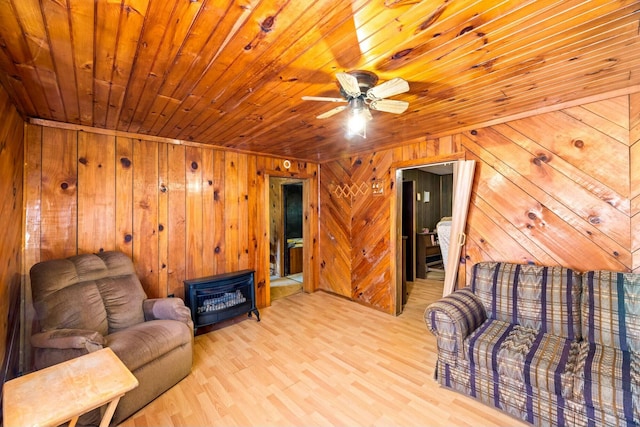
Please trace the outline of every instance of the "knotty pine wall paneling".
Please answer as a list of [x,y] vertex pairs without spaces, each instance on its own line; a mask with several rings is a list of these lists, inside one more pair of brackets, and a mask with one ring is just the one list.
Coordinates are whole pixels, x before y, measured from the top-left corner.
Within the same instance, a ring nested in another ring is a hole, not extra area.
[[632,263],[632,268],[634,272],[640,273],[640,92],[629,96],[630,107],[629,110],[629,129],[630,157],[630,191],[631,239]]
[[18,375],[20,370],[19,353],[19,328],[22,267],[22,255],[21,250],[23,226],[23,214],[22,203],[24,187],[23,180],[24,150],[24,121],[11,103],[5,90],[0,87],[0,217],[3,221],[0,247],[0,355],[2,362],[2,371],[0,375],[0,385],[5,381]]
[[[184,279],[253,268],[256,272],[257,304],[262,307],[269,304],[266,286],[269,275],[268,268],[267,210],[268,185],[264,181],[268,171],[277,169],[282,160],[191,144],[178,144],[159,139],[146,139],[89,128],[67,129],[30,123],[27,127],[25,180],[30,188],[25,197],[25,225],[29,238],[25,245],[25,269],[42,260],[102,250],[120,250],[131,256],[144,288],[150,298],[171,295],[182,297]],[[311,226],[311,221],[317,221],[317,164],[293,162],[293,166],[286,176],[307,178],[310,192],[305,220],[309,228],[310,244],[305,257],[305,268],[309,283],[305,283],[305,291],[316,290],[318,242],[317,227]]]
[[[394,165],[410,166],[431,163],[456,152],[477,162],[467,224],[467,239],[462,253],[458,287],[466,285],[473,263],[490,260],[566,266],[577,270],[604,269],[624,271],[640,271],[640,144],[640,94],[615,97],[555,111],[550,111],[500,124],[462,131],[450,136],[420,141],[410,141],[391,150]],[[371,206],[361,202],[336,200],[331,193],[333,183],[351,185],[364,179],[382,174],[388,165],[363,162],[360,168],[351,169],[352,164],[339,160],[321,164],[321,261],[319,287],[348,297],[347,286],[353,291],[370,288],[377,295],[392,291],[390,282],[377,282],[378,276],[368,276],[358,263],[361,253],[357,249],[372,247],[380,241],[380,232],[390,239],[393,234],[385,216],[376,217],[376,233],[356,233]],[[367,264],[386,267],[396,255],[382,251],[368,252]],[[372,299],[369,303],[377,309],[388,311],[385,303]],[[342,280],[346,270],[351,276],[351,285]],[[384,158],[383,151],[375,154]]]
[[133,139],[133,175],[134,179],[133,192],[133,259],[137,274],[148,296],[161,297],[166,296],[166,290],[159,289],[158,207],[159,193],[159,181],[158,154],[159,144],[153,141]]
[[[391,237],[389,232],[390,216],[391,211],[390,202],[391,193],[389,184],[390,180],[389,174],[393,156],[389,150],[358,156],[352,160],[350,175],[354,184],[359,186],[365,184],[367,188],[366,194],[352,197],[351,234],[351,269],[352,298],[367,305],[374,306],[386,312],[392,312],[395,302],[395,295],[388,286],[391,276]],[[381,194],[373,194],[372,183],[382,184],[384,189]]]
[[107,242],[112,246],[116,235],[116,211],[111,207],[117,204],[115,182],[116,174],[116,165],[114,161],[116,147],[113,136],[103,135],[89,135],[85,133],[78,133],[77,138],[78,153],[77,162],[78,186],[77,202],[78,216],[78,230],[83,230],[77,237],[77,245],[82,251],[91,252],[98,252],[102,250],[101,244]]
[[40,213],[41,230],[40,239],[41,256],[43,260],[58,257],[65,257],[77,254],[77,237],[78,233],[77,222],[77,132],[56,128],[45,128],[42,133],[41,162],[41,203],[42,209]]
[[[115,205],[115,211],[116,229],[114,237],[113,249],[123,252],[133,259],[133,218],[132,213],[134,208],[133,193],[133,184],[134,180],[133,169],[133,142],[132,138],[117,136],[115,139],[116,153],[114,161],[116,173],[115,180],[115,190],[116,196]],[[43,128],[38,126],[29,126],[29,128]],[[30,144],[29,149],[33,146]]]
[[[184,286],[183,281],[187,276],[186,226],[187,222],[186,199],[186,175],[185,170],[188,166],[186,159],[186,147],[181,145],[166,144],[167,157],[166,176],[163,176],[160,185],[161,197],[166,197],[167,203],[167,212],[166,221],[163,225],[167,248],[166,253],[166,261],[162,262],[166,264],[165,273],[167,277],[167,294],[179,297],[184,297]],[[219,263],[214,257],[210,262],[215,266]],[[215,245],[216,240],[212,237],[211,244]]]
[[[514,261],[564,265],[579,270],[599,269],[632,270],[630,239],[632,233],[629,208],[630,170],[628,113],[629,96],[544,114],[491,127],[463,133],[463,144],[469,155],[479,161],[480,169],[476,173],[471,214],[476,219],[469,222],[469,243],[479,247],[492,259],[509,259]],[[509,233],[501,238],[495,224]],[[469,262],[474,263],[479,259],[468,254]]]
[[[352,236],[352,223],[351,219],[352,205],[352,197],[345,197],[340,191],[336,191],[336,187],[350,186],[352,183],[350,177],[350,162],[345,159],[322,164],[320,172],[320,246],[319,288],[345,297],[352,298],[353,288],[351,276],[352,268],[352,252],[351,248]],[[364,241],[372,236],[360,236]]]

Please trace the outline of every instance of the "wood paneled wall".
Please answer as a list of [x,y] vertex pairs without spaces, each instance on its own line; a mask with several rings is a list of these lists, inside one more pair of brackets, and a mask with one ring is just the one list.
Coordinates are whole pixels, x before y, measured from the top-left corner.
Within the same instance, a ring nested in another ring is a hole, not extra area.
[[[322,164],[321,183],[321,260],[320,288],[359,300],[389,313],[395,290],[386,275],[393,270],[396,256],[388,213],[395,202],[394,198],[365,196],[353,200],[337,199],[332,192],[335,185],[351,185],[389,174],[389,165],[404,167],[437,162],[448,156],[456,155],[477,161],[467,229],[468,238],[463,252],[460,283],[464,283],[472,265],[478,261],[495,260],[567,266],[577,270],[604,269],[640,272],[640,94],[622,96],[458,133],[452,136],[427,141],[411,142],[393,150]],[[393,247],[392,251],[377,249],[379,244]],[[388,188],[393,188],[395,177],[390,177]],[[344,279],[349,273],[351,284]]]
[[[392,207],[395,196],[395,176],[391,177],[391,167],[394,163],[419,159],[435,163],[444,159],[457,150],[454,138],[450,137],[429,145],[426,141],[411,141],[396,149],[359,155],[351,158],[321,164],[320,195],[321,214],[320,219],[320,275],[319,288],[347,297],[385,312],[394,313],[396,302],[395,290],[391,285],[391,280],[395,275],[395,234],[391,231]],[[384,193],[375,196],[371,187],[375,183],[381,184]]]
[[629,97],[630,106],[629,111],[629,119],[630,167],[630,201],[631,229],[631,241],[632,263],[633,268],[636,272],[640,270],[640,93],[636,93]]
[[[62,128],[29,124],[26,133],[27,155],[25,175],[28,185],[25,201],[26,225],[25,264],[27,268],[42,260],[108,250],[120,250],[132,257],[140,279],[149,297],[183,296],[183,280],[247,268],[256,270],[257,302],[260,308],[270,303],[266,285],[269,276],[268,175],[308,179],[309,196],[305,208],[306,225],[317,223],[317,164],[292,161],[290,169],[284,170],[281,159],[216,149],[187,143],[180,144],[158,139],[141,139],[128,134],[104,132],[89,128]],[[317,230],[311,229],[308,249],[305,253],[306,290],[313,289],[317,281]]]
[[0,86],[0,217],[3,221],[0,243],[0,355],[2,362],[0,385],[4,382],[5,378],[10,379],[18,374],[19,362],[17,358],[19,343],[19,327],[22,263],[22,257],[21,253],[23,213],[22,209],[24,148],[23,138],[24,122],[10,101],[6,92]]
[[631,237],[640,230],[632,229],[631,192],[630,107],[630,96],[625,96],[513,121],[504,124],[462,133],[462,143],[468,158],[477,160],[478,164],[472,196],[465,258],[472,264],[484,258],[567,266],[577,270],[604,269],[628,271],[640,269],[634,261]]
[[[420,200],[415,199],[416,217],[416,230],[420,231],[424,228],[429,228],[432,232],[442,217],[451,216],[452,202],[452,174],[443,175],[439,175],[417,169],[411,169],[403,172],[403,181],[415,181],[415,187],[416,193],[420,194]],[[424,191],[428,191],[430,195],[430,202],[424,202]]]

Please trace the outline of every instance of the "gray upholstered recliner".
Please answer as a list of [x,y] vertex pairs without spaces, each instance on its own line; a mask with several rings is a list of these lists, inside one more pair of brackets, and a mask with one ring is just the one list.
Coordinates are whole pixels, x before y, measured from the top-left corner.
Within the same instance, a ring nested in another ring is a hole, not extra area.
[[[33,301],[41,331],[31,336],[35,368],[40,369],[109,346],[138,379],[139,386],[125,395],[120,401],[112,420],[112,425],[118,424],[154,399],[189,374],[192,364],[193,338],[193,325],[189,310],[179,298],[148,299],[135,272],[131,259],[121,252],[104,252],[97,254],[86,254],[63,259],[44,261],[33,266],[30,272]],[[80,418],[79,424],[91,424],[99,422],[98,410]]]

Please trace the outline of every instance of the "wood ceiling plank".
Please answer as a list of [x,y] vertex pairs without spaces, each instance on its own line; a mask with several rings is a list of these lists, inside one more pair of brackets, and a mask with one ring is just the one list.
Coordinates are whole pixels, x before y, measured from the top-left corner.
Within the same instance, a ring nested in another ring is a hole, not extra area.
[[238,23],[243,23],[249,15],[248,8],[237,7],[232,0],[226,3],[218,4],[205,3],[202,7],[202,12],[198,14],[179,53],[176,57],[172,66],[168,71],[166,79],[159,91],[160,94],[177,99],[185,99],[207,70],[218,55],[228,39],[239,26]]
[[[282,80],[279,76],[280,72],[287,70],[277,69],[274,65],[270,74],[274,78],[265,80],[259,84],[262,86],[260,91],[254,91],[250,92],[251,98],[241,97],[232,104],[227,106],[222,106],[213,110],[209,110],[209,114],[218,115],[227,111],[233,111],[235,117],[260,117],[259,113],[254,110],[260,105],[261,99],[265,98],[269,100],[280,100],[282,96],[274,96],[277,92],[273,92],[270,88],[273,84],[274,80],[278,81]],[[182,132],[176,136],[208,139],[214,137],[218,140],[224,140],[225,136],[223,134],[236,131],[237,126],[242,126],[242,120],[235,121],[233,125],[229,123],[225,126],[218,126],[214,125],[205,130],[205,134],[194,135],[191,131],[194,126],[199,127],[200,124],[209,121],[209,116],[205,114],[190,121],[187,126],[184,126]],[[290,60],[300,53],[288,49],[278,60],[284,62]],[[301,76],[306,72],[299,70],[291,83],[297,86],[297,82],[305,78]],[[315,42],[321,40],[321,32],[311,31],[306,35],[313,35]],[[312,44],[312,41],[308,39],[297,42],[304,46]],[[331,51],[327,48],[324,53],[332,55]],[[326,20],[319,22],[322,26]],[[292,68],[299,68],[295,64]]]
[[93,113],[94,126],[104,128],[106,127],[109,104],[110,88],[113,75],[114,62],[116,55],[120,17],[123,12],[120,2],[116,2],[109,0],[95,0],[95,22],[94,37],[95,43],[94,58],[94,109]]
[[[484,106],[483,115],[497,117],[506,111],[516,112],[531,108],[532,104],[538,108],[543,105],[551,105],[608,91],[622,88],[640,83],[640,76],[629,76],[626,72],[618,73],[610,73],[599,77],[596,81],[592,74],[594,70],[594,64],[588,63],[582,68],[574,68],[573,80],[568,81],[564,75],[547,75],[537,79],[530,84],[534,87],[538,87],[535,93],[531,92],[527,95],[527,84],[509,86],[512,96],[504,97],[501,102],[497,102],[490,97],[484,97],[480,96],[472,101],[461,99],[442,100],[424,107],[425,113],[439,115],[443,112],[452,113],[457,117],[461,117],[467,114],[478,114],[480,106]],[[636,53],[636,59],[628,58],[631,62],[630,67],[639,67],[640,63]],[[606,62],[607,52],[603,52]]]
[[[158,97],[158,93],[170,68],[178,53],[202,5],[200,2],[190,2],[174,0],[171,14],[167,15],[167,9],[160,10],[154,9],[163,18],[170,18],[166,21],[161,19],[162,26],[155,28],[154,21],[145,26],[142,37],[143,43],[147,43],[146,51],[148,55],[144,64],[144,68],[149,65],[148,71],[144,71],[140,74],[134,74],[136,80],[141,79],[146,83],[141,89],[138,85],[137,91],[126,95],[138,102],[131,120],[131,125],[127,128],[131,132],[146,132],[156,120],[149,122],[157,116],[150,116],[151,112],[150,108],[152,104],[158,114],[162,111],[162,101],[168,97]],[[172,3],[167,0],[167,5]],[[152,56],[153,60],[149,62]]]
[[41,4],[47,40],[50,46],[50,52],[56,76],[63,77],[58,79],[61,100],[64,107],[65,118],[65,122],[79,123],[80,119],[80,110],[78,102],[77,84],[76,79],[73,54],[73,49],[69,49],[68,46],[73,46],[73,42],[70,27],[70,15],[67,3],[54,0],[44,0]]
[[122,108],[127,85],[129,81],[139,45],[140,36],[148,8],[149,4],[149,0],[124,0],[118,28],[118,35],[116,46],[111,82],[111,91],[109,97],[109,107],[107,112],[106,127],[112,129],[116,127],[119,120],[120,113]]
[[[495,91],[500,90],[506,91],[502,96],[521,87],[524,91],[536,96],[537,92],[531,90],[540,87],[548,87],[553,79],[567,80],[566,75],[579,75],[595,71],[594,62],[598,68],[605,61],[615,55],[616,51],[624,52],[629,50],[630,44],[627,30],[613,40],[608,40],[600,46],[595,44],[587,45],[590,49],[584,51],[584,55],[575,58],[576,51],[561,52],[557,57],[549,57],[547,62],[542,65],[534,63],[513,64],[510,69],[506,68],[491,75],[491,82],[495,82],[493,92],[485,90],[488,80],[479,79],[463,86],[462,97],[458,97],[457,100],[474,100],[474,102],[486,102],[487,97],[495,98]],[[455,94],[448,93],[448,97],[440,96],[436,93],[430,92],[437,100],[426,98],[422,101],[418,100],[412,103],[412,107],[421,108],[423,104],[438,108],[438,103],[453,101]],[[557,63],[563,64],[558,68]],[[526,80],[522,77],[526,75]]]
[[[477,78],[483,81],[486,87],[486,75],[496,76],[495,72],[509,66],[536,65],[544,64],[547,55],[555,53],[553,49],[560,49],[569,45],[574,49],[596,43],[599,37],[606,38],[608,31],[601,26],[608,24],[612,32],[616,31],[627,23],[637,21],[633,14],[634,7],[627,7],[622,11],[616,10],[613,16],[607,14],[602,10],[603,15],[592,15],[594,19],[583,21],[584,15],[569,17],[558,17],[554,25],[548,22],[549,27],[535,28],[530,29],[527,34],[519,33],[510,35],[507,39],[499,38],[494,42],[488,42],[486,49],[491,51],[480,61],[438,62],[428,70],[432,73],[430,84],[431,88],[430,92],[437,93],[440,84],[446,93],[449,87],[471,81]],[[560,24],[572,27],[572,32],[563,32],[555,26]],[[487,38],[492,41],[495,35],[488,33]],[[591,12],[591,8],[586,11]]]
[[[55,120],[64,121],[65,117],[64,106],[60,98],[60,92],[51,55],[49,42],[39,2],[31,0],[24,1],[13,1],[11,6],[3,5],[0,9],[6,9],[14,13],[16,17],[10,17],[3,13],[0,22],[7,26],[3,32],[3,36],[10,45],[18,44],[19,48],[11,50],[11,55],[18,68],[23,70],[29,76],[24,76],[29,84],[35,84],[39,89],[41,95],[35,95],[34,98],[45,97],[46,108],[41,100],[35,101],[39,111]],[[21,42],[15,39],[22,38]]]
[[90,127],[93,123],[93,92],[94,48],[94,32],[93,28],[94,16],[94,7],[93,2],[88,2],[84,0],[68,0],[69,4],[69,17],[71,29],[71,35],[73,42],[73,63],[75,70],[75,75],[77,86],[77,92],[79,112],[79,123]]
[[7,92],[8,93],[12,103],[16,106],[17,110],[24,115],[36,115],[36,109],[32,101],[29,92],[25,87],[22,80],[20,71],[15,66],[4,49],[0,49],[0,68],[10,71],[7,73],[0,73],[0,83]]
[[155,1],[150,3],[147,11],[145,23],[141,34],[135,61],[129,78],[129,82],[123,106],[121,110],[118,128],[126,131],[137,132],[153,101],[154,92],[152,86],[146,91],[147,85],[151,85],[154,80],[162,79],[162,75],[156,75],[152,70],[161,48],[169,46],[169,42],[164,39],[169,38],[173,31],[168,31],[176,3],[168,1]]
[[[265,17],[262,21],[257,22],[262,26],[252,30],[257,33],[244,47],[245,53],[237,56],[225,71],[233,73],[234,77],[228,80],[230,85],[223,91],[215,91],[221,94],[215,98],[215,106],[224,110],[229,102],[238,102],[244,98],[242,94],[251,93],[258,90],[269,80],[269,76],[276,75],[267,71],[272,63],[282,56],[282,52],[290,53],[289,50],[295,50],[296,42],[300,37],[317,23],[317,14],[327,2],[315,2],[310,5],[296,2],[297,3],[287,5],[286,13],[281,9],[276,9],[276,4],[270,9],[260,12],[256,11],[256,17]],[[167,133],[177,135],[181,132],[174,133],[171,127],[180,122],[182,117],[178,116],[168,121],[164,128]],[[308,8],[316,13],[310,13],[305,17]],[[210,95],[204,94],[202,99],[209,99]],[[201,107],[195,105],[196,111],[202,111]],[[310,14],[315,19],[309,19]],[[187,126],[182,125],[182,130]],[[271,12],[277,10],[276,14]]]

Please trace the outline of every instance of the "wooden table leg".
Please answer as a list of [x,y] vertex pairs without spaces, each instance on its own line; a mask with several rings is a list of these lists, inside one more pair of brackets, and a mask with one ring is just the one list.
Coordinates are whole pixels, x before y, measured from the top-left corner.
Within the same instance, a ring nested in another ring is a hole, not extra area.
[[121,396],[119,396],[114,399],[110,401],[104,414],[99,426],[102,427],[108,427],[116,408]]

